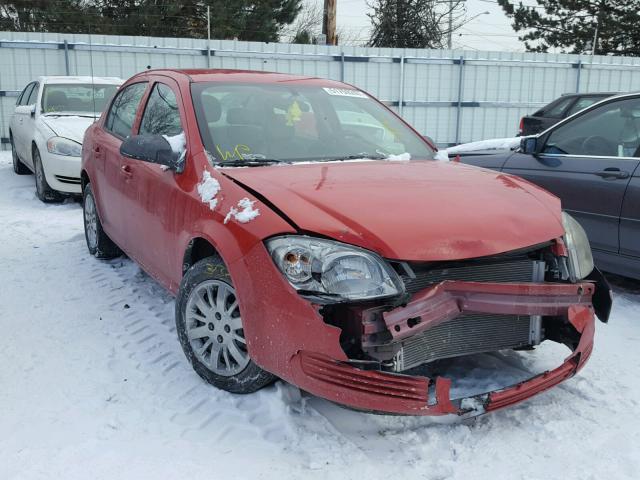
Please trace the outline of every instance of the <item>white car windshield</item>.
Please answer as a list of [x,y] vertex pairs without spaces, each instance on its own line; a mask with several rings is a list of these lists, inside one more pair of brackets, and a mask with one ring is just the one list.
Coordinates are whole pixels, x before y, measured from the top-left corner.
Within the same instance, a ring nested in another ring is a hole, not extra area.
[[42,98],[42,112],[46,114],[77,114],[87,113],[92,114],[101,112],[116,92],[118,87],[117,85],[109,84],[50,84],[44,86]]
[[385,160],[434,159],[434,152],[425,141],[382,105],[361,91],[349,88],[328,88],[319,86],[283,84],[247,84],[193,83],[192,95],[200,131],[206,148],[215,160],[222,163],[254,163],[321,161],[362,159]]

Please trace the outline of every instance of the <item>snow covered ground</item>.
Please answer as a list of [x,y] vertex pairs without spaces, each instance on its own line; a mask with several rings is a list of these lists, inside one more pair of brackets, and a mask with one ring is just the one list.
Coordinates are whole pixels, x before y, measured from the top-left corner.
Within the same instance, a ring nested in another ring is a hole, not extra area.
[[[172,298],[127,258],[103,263],[87,255],[79,203],[46,206],[35,198],[33,176],[14,176],[8,152],[0,152],[0,390],[0,479],[187,479],[192,478],[333,479],[509,479],[637,479],[640,464],[640,283],[617,280],[615,307],[609,326],[598,324],[594,354],[582,374],[558,387],[515,407],[469,421],[367,415],[350,411],[304,394],[281,382],[252,396],[236,396],[210,388],[190,369],[175,338]],[[553,360],[554,349],[542,349],[521,362],[542,367]],[[515,355],[490,358],[508,368],[520,368]]]

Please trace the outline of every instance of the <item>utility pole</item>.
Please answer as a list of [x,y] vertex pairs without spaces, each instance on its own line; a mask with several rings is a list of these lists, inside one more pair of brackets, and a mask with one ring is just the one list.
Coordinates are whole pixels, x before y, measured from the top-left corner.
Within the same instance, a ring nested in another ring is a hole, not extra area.
[[211,32],[210,11],[210,7],[208,4],[207,9],[207,67],[210,68],[211,56],[211,49],[210,45],[211,39]]
[[336,30],[336,12],[337,0],[324,0],[323,25],[322,32],[326,37],[326,45],[337,45]]
[[598,38],[599,30],[600,16],[600,12],[599,10],[596,19],[596,25],[591,54],[593,56],[596,54]]

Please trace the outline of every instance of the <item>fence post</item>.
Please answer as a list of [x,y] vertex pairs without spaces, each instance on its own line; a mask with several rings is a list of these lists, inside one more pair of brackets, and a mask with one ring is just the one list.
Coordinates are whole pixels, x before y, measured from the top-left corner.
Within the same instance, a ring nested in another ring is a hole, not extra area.
[[343,50],[341,53],[341,70],[340,81],[343,82],[344,82],[345,78],[345,56]]
[[404,70],[405,59],[404,55],[400,57],[400,84],[399,107],[399,115],[401,116],[403,115],[404,97],[405,69]]
[[576,93],[580,93],[581,74],[582,68],[582,61],[583,60],[579,59],[576,67],[577,69],[576,89]]
[[460,142],[461,116],[462,108],[463,84],[464,78],[464,57],[460,55],[459,60],[459,70],[458,89],[458,93],[456,113],[456,119],[455,142],[457,144],[461,143]]
[[68,43],[66,39],[64,41],[64,47],[65,65],[66,75],[68,76],[70,75],[69,56],[68,47]]

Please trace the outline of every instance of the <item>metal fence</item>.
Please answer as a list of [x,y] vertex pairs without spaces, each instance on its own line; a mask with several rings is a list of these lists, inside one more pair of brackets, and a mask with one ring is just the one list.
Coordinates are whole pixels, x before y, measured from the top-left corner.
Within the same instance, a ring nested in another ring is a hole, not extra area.
[[390,105],[421,132],[434,138],[439,145],[450,145],[489,138],[514,136],[520,117],[551,101],[563,93],[597,91],[640,91],[640,58],[446,50],[397,49],[285,44],[193,39],[35,33],[0,32],[0,138],[5,149],[9,141],[9,118],[14,108],[15,98],[26,84],[40,75],[87,75],[128,77],[148,68],[228,68],[273,71],[323,77],[344,81],[362,88]]

